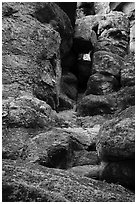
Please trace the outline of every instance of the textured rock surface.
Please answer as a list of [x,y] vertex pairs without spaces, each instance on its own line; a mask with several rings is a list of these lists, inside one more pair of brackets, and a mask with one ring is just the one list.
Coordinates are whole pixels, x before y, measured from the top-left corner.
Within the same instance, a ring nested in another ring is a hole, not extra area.
[[103,201],[107,202],[112,201],[134,201],[134,194],[120,186],[90,179],[78,176],[72,173],[66,172],[66,171],[42,167],[30,164],[25,165],[21,164],[12,163],[6,160],[3,164],[3,201],[23,201],[21,202],[30,201],[50,201],[59,202],[63,201],[68,202],[66,201],[77,202],[96,202]]
[[131,106],[134,106],[135,104],[135,86],[127,86],[122,88],[118,91],[119,92],[114,93],[114,97],[116,97],[117,101],[117,108],[115,108],[119,111],[121,111]]
[[125,57],[124,62],[125,66],[124,67],[121,71],[121,82],[122,86],[134,86],[135,84],[135,55],[133,54],[129,54],[129,55]]
[[82,38],[86,40],[90,41],[94,44],[92,45],[95,45],[97,41],[96,33],[95,35],[94,29],[98,24],[99,20],[103,17],[102,16],[96,15],[92,16],[94,15],[90,15],[85,17],[84,17],[76,20],[75,33],[75,37],[78,38]]
[[105,17],[101,19],[99,23],[98,33],[100,34],[101,33],[104,31],[105,31],[105,29],[111,28],[115,28],[115,27],[119,30],[127,32],[129,32],[129,21],[127,17],[124,13],[115,11],[116,12],[111,12],[108,14],[104,16]]
[[111,75],[105,75],[98,73],[91,75],[87,83],[86,95],[92,94],[97,95],[102,95],[110,93],[116,91],[114,90],[118,90],[119,84],[118,80],[113,76]]
[[[68,42],[71,41],[73,31],[71,25],[67,16],[55,4],[51,3],[21,3],[3,3],[3,61],[3,80],[4,88],[3,95],[5,98],[10,97],[15,97],[19,95],[21,91],[30,92],[35,94],[39,98],[47,102],[55,109],[58,104],[58,98],[61,74],[60,57],[59,49],[61,51],[61,55],[69,50],[72,44]],[[58,26],[57,30],[53,24],[54,20]]]
[[53,122],[54,124],[57,119],[57,115],[56,112],[52,110],[52,109],[47,103],[36,98],[30,95],[27,95],[23,94],[25,95],[15,98],[11,99],[3,100],[3,123],[7,125],[8,126],[13,126],[20,127],[20,126],[33,128],[38,127],[43,127],[47,126]]
[[86,165],[97,165],[99,163],[99,159],[96,151],[94,150],[96,150],[96,146],[94,144],[92,145],[86,150],[78,151],[74,152],[74,156],[73,165],[74,167]]
[[84,116],[91,115],[89,116],[98,115],[109,114],[113,113],[114,108],[115,106],[115,102],[116,102],[115,98],[113,99],[111,95],[95,95],[89,94],[91,95],[88,95],[84,97],[83,98],[79,103],[77,107],[77,111],[79,115]]
[[93,56],[93,62],[92,73],[94,73],[99,72],[103,74],[103,73],[107,73],[116,77],[119,77],[120,76],[120,72],[123,66],[124,66],[123,59],[117,55],[109,52],[103,51],[97,51],[99,52],[95,52]]
[[99,39],[98,44],[95,50],[105,50],[119,55],[123,57],[128,53],[129,47],[129,26],[130,28],[129,20],[125,14],[121,12],[110,12],[109,14],[105,15],[103,19],[100,20],[98,28],[98,34],[99,36],[98,41]]
[[97,145],[97,151],[100,158],[105,161],[110,161],[127,160],[134,159],[135,157],[135,145],[134,147],[135,141],[135,119],[133,118],[126,118],[122,120],[117,119],[113,119],[108,122],[107,121],[100,130]]

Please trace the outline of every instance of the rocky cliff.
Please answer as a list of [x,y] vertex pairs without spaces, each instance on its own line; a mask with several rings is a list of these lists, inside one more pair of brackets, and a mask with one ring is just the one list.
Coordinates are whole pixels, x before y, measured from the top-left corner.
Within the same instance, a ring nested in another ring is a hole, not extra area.
[[135,6],[134,2],[57,2],[3,2],[2,7],[2,120],[2,139],[3,179],[2,196],[3,202],[111,202],[134,202],[135,178]]

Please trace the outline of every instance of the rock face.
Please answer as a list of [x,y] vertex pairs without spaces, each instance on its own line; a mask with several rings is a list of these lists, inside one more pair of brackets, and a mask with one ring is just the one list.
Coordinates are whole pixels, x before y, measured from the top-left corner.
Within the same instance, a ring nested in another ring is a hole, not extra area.
[[[60,56],[59,50],[61,45],[61,53],[66,53],[70,48],[72,44],[68,44],[72,37],[72,28],[68,18],[55,4],[49,3],[7,3],[3,3],[3,67],[3,71],[4,97],[7,98],[6,93],[8,93],[8,97],[15,97],[19,95],[23,91],[27,92],[32,93],[40,99],[45,100],[49,104],[55,109],[58,103],[58,98],[61,75]],[[53,21],[55,21],[58,27],[57,29],[53,24]],[[49,15],[45,12],[48,11]],[[60,42],[62,37],[62,43]]]

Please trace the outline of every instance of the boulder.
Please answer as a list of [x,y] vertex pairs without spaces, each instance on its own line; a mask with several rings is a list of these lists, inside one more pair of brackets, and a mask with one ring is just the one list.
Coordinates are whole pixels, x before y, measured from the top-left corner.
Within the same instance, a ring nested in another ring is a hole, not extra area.
[[98,126],[94,126],[93,128],[87,128],[83,129],[82,127],[70,128],[72,127],[68,128],[67,128],[62,129],[69,134],[72,140],[73,139],[74,141],[78,141],[82,146],[83,144],[84,149],[88,150],[86,151],[95,150],[95,147],[94,149],[96,142],[97,138],[100,128],[99,124]]
[[135,84],[135,55],[131,53],[132,54],[127,55],[124,60],[124,63],[125,65],[121,71],[121,84],[123,87],[126,86],[134,86]]
[[70,50],[72,43],[72,38],[73,30],[70,22],[67,16],[56,4],[49,2],[50,3],[29,2],[25,3],[15,2],[10,2],[8,3],[4,2],[3,5],[3,35],[3,82],[4,86],[3,95],[6,98],[19,96],[21,91],[35,94],[37,98],[44,100],[48,103],[55,109],[58,104],[58,99],[61,75],[60,56],[60,51],[62,56]]
[[111,28],[117,28],[119,30],[124,31],[128,33],[129,33],[129,21],[128,17],[122,12],[114,11],[109,13],[105,15],[104,15],[102,19],[100,19],[99,24],[98,30],[98,34],[101,35],[102,32],[106,30],[104,29],[109,30]]
[[123,58],[122,58],[116,54],[110,53],[111,52],[102,51],[98,51],[93,54],[93,61],[92,72],[93,74],[97,72],[104,74],[104,73],[115,76],[115,77],[119,78],[120,76],[120,72],[124,65]]
[[127,46],[128,44],[124,42],[124,45],[123,42],[119,42],[119,41],[112,38],[105,38],[99,37],[98,42],[95,48],[95,52],[98,51],[105,51],[110,53],[114,53],[114,54],[118,55],[123,58],[124,57],[126,56],[129,50],[129,47]]
[[95,131],[91,129],[84,130],[83,128],[54,128],[46,132],[41,133],[31,139],[25,151],[26,153],[26,160],[29,161],[38,163],[38,164],[52,168],[68,169],[68,168],[72,167],[75,159],[75,154],[73,154],[77,151],[80,151],[86,149],[92,145],[96,143],[96,139],[97,133],[93,132]]
[[116,98],[111,95],[112,94],[104,95],[93,95],[91,94],[84,97],[83,98],[78,104],[77,109],[78,115],[83,116],[88,116],[86,115],[92,116],[97,115],[112,114],[116,105]]
[[18,163],[12,162],[8,160],[3,163],[3,186],[2,191],[3,189],[2,198],[3,202],[20,202],[18,201],[26,202],[43,202],[100,202],[104,201],[105,202],[119,201],[120,202],[134,202],[135,198],[133,193],[120,186],[121,185],[107,184],[106,182],[98,181],[84,177],[79,176],[73,173],[67,172],[67,171],[43,167],[35,164]]
[[3,123],[7,125],[7,126],[24,127],[29,128],[41,127],[43,128],[53,123],[54,125],[57,118],[57,116],[56,112],[52,110],[52,109],[47,103],[36,98],[30,95],[26,95],[28,94],[15,98],[11,98],[7,100],[3,100]]
[[91,75],[89,79],[87,84],[86,95],[92,94],[97,95],[104,95],[112,92],[118,90],[119,86],[119,83],[117,79],[112,75],[106,75],[98,73]]
[[99,158],[104,161],[113,161],[130,160],[134,160],[135,158],[135,118],[126,118],[122,120],[117,119],[119,118],[115,118],[111,120],[106,122],[102,127],[100,130],[98,137],[98,140],[96,146]]
[[117,92],[112,95],[115,97],[116,97],[117,103],[117,111],[120,112],[125,109],[131,106],[134,106],[135,104],[135,86],[131,86],[129,87],[127,86],[122,88]]
[[119,54],[122,58],[123,57],[128,53],[129,49],[129,34],[126,32],[116,28],[108,28],[110,29],[105,29],[101,34],[98,39],[98,43],[96,49],[97,50],[104,50],[108,51],[107,50],[115,54]]
[[66,127],[77,127],[77,118],[76,113],[74,109],[74,108],[70,110],[67,110],[61,111],[58,113],[58,117],[63,119],[68,126]]
[[43,133],[42,133],[32,138],[28,145],[26,149],[26,160],[31,162],[35,163],[35,162],[43,166],[46,166],[52,168],[57,168],[66,169],[72,166],[73,155],[73,151],[71,147],[70,149],[71,140],[70,142],[69,134],[65,132],[64,133],[62,129],[53,129]]
[[83,38],[82,39],[92,43],[93,47],[95,46],[97,42],[96,29],[98,25],[100,20],[102,19],[100,18],[104,18],[100,15],[91,15],[84,17],[76,20],[75,31],[74,37],[77,39]]
[[116,183],[121,185],[125,187],[126,188],[131,189],[133,192],[135,189],[135,160],[124,160],[126,161],[122,161],[110,162],[106,165],[101,174],[100,177],[101,180],[104,180],[109,183]]

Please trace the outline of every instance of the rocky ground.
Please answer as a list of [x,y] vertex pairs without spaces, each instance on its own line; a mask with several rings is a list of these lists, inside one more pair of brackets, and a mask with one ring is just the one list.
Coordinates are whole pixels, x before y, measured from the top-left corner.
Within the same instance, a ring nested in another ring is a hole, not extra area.
[[3,169],[2,174],[2,202],[134,202],[135,178],[135,56],[135,7],[134,3],[119,2],[106,2],[102,3],[96,2],[89,3],[73,2],[63,3],[9,2],[2,3],[2,18],[3,22],[2,31],[3,70],[2,75],[3,88],[2,113],[2,148]]

